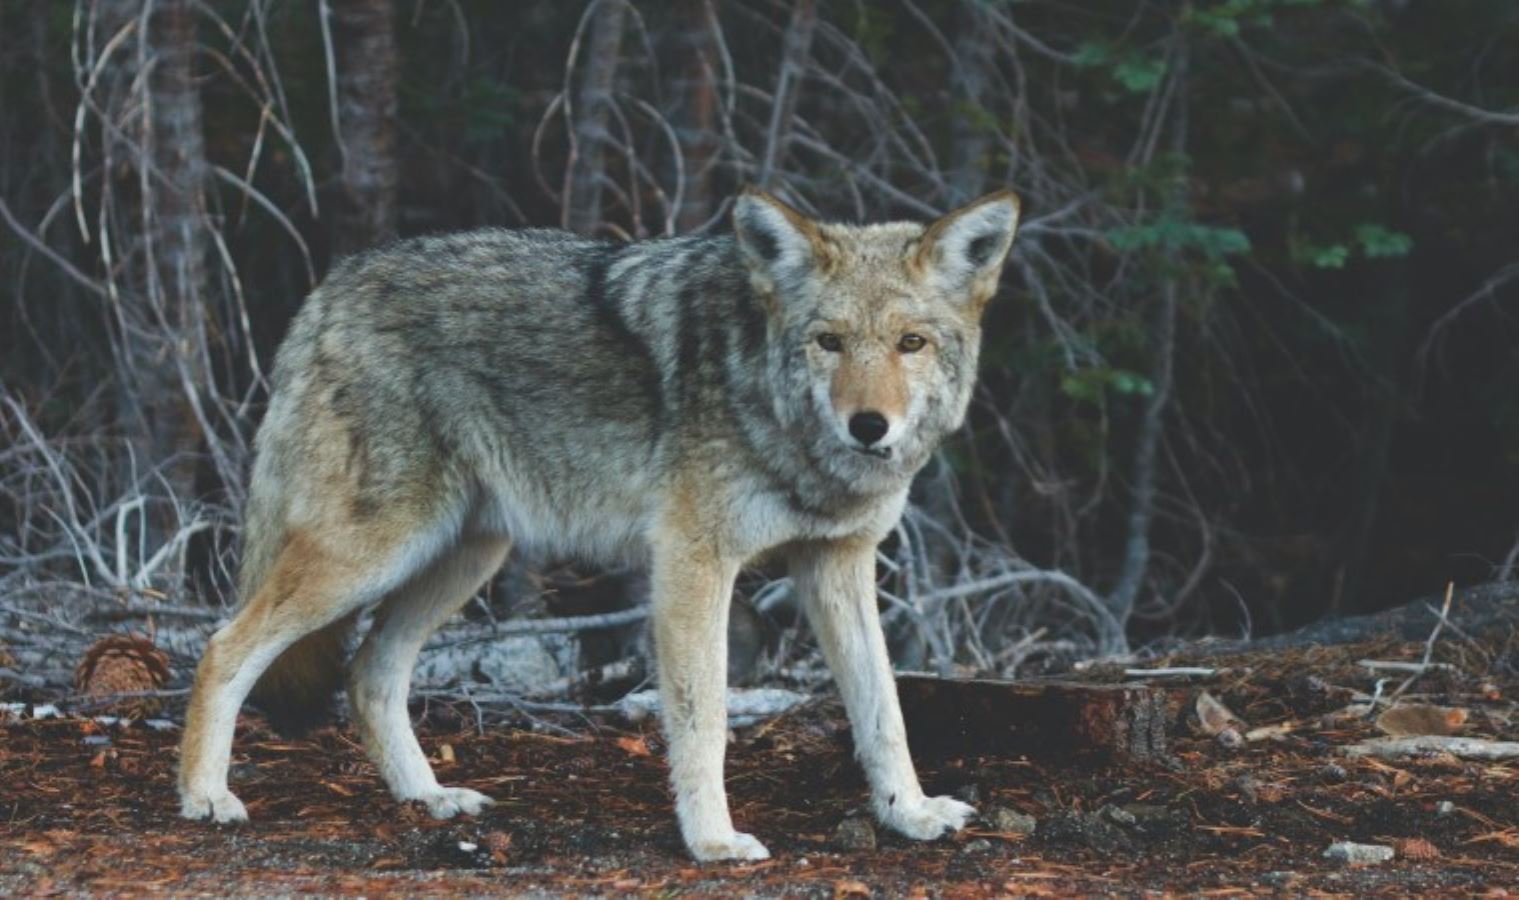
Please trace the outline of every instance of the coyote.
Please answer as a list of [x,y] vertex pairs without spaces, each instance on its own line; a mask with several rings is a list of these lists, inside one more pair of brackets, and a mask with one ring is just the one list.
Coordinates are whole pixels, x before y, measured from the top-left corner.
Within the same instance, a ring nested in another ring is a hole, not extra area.
[[499,568],[511,548],[648,568],[652,590],[652,631],[677,818],[686,845],[697,860],[765,859],[761,841],[734,829],[724,791],[726,624],[735,575],[761,557],[785,561],[845,703],[877,818],[906,836],[925,840],[962,827],[975,810],[953,798],[925,796],[911,762],[877,607],[874,549],[900,518],[914,474],[965,415],[976,371],[982,310],[994,293],[1019,220],[1019,201],[1009,190],[992,194],[932,222],[852,225],[817,222],[774,197],[750,188],[733,202],[733,233],[613,244],[552,230],[490,230],[406,240],[347,259],[307,298],[276,358],[271,403],[257,437],[246,515],[238,613],[210,641],[197,672],[182,745],[178,787],[184,817],[232,823],[247,814],[226,783],[236,714],[250,692],[286,722],[321,710],[342,681],[344,635],[361,609],[374,608],[373,624],[348,664],[347,691],[362,744],[397,800],[422,802],[437,818],[476,813],[493,801],[477,791],[439,785],[413,733],[406,701],[420,646]]

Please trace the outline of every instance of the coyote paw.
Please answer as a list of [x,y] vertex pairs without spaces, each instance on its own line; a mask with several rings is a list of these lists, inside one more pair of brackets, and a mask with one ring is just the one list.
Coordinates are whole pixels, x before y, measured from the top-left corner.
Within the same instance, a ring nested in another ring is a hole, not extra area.
[[755,861],[768,859],[770,854],[766,847],[758,840],[749,834],[734,831],[723,836],[689,842],[690,853],[699,861],[706,862],[726,860]]
[[974,807],[947,796],[921,797],[911,802],[898,799],[896,803],[883,806],[880,816],[882,823],[908,837],[918,840],[929,840],[960,830],[975,813]]
[[483,808],[493,805],[495,801],[482,793],[466,788],[439,787],[433,792],[414,798],[426,805],[431,815],[437,819],[448,819],[460,814],[477,815]]
[[223,787],[221,791],[213,793],[181,790],[181,817],[192,820],[209,820],[222,824],[248,821],[248,814],[242,802]]

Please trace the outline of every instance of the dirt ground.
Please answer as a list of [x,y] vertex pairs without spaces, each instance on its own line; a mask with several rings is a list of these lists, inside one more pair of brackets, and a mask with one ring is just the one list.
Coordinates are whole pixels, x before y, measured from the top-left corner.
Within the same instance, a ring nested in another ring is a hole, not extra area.
[[[741,734],[730,744],[728,780],[736,823],[765,840],[775,858],[755,865],[696,865],[684,855],[675,829],[657,729],[559,720],[578,735],[497,725],[478,733],[470,710],[431,709],[421,740],[444,781],[485,791],[500,802],[478,818],[442,822],[390,800],[347,728],[328,728],[300,741],[278,740],[254,717],[244,717],[236,745],[232,785],[249,807],[251,824],[217,828],[178,820],[173,785],[177,732],[69,718],[13,717],[0,728],[0,893],[446,893],[838,895],[949,895],[1178,892],[1197,893],[1485,894],[1519,891],[1519,762],[1464,762],[1445,755],[1393,763],[1344,757],[1338,747],[1377,734],[1368,719],[1334,715],[1376,679],[1357,659],[1418,659],[1422,645],[1386,644],[1208,659],[1221,673],[1178,691],[1208,690],[1253,727],[1291,721],[1291,733],[1230,747],[1177,719],[1171,744],[1174,766],[1094,768],[1089,764],[997,756],[921,760],[926,787],[972,799],[989,817],[961,834],[926,845],[879,833],[876,849],[843,849],[838,826],[864,812],[865,794],[839,706],[827,697]],[[1464,734],[1515,740],[1519,674],[1502,650],[1456,652],[1455,669],[1424,675],[1404,696],[1468,710]],[[1395,846],[1397,857],[1382,865],[1348,866],[1322,858],[1328,844],[1344,840]],[[1032,835],[995,830],[1014,821],[1008,810],[1038,819]],[[1099,669],[1082,677],[1111,680],[1121,674]]]

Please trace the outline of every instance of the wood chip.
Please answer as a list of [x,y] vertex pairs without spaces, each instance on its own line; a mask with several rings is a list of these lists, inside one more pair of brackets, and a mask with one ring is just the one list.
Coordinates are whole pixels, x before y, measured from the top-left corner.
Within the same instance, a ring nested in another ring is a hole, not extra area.
[[1209,736],[1217,737],[1228,731],[1238,732],[1246,724],[1224,704],[1205,690],[1198,695],[1195,704],[1195,710],[1203,733]]
[[1468,713],[1467,709],[1418,704],[1399,704],[1381,714],[1376,721],[1376,726],[1385,734],[1395,737],[1402,737],[1426,735],[1451,735],[1460,729],[1467,721]]

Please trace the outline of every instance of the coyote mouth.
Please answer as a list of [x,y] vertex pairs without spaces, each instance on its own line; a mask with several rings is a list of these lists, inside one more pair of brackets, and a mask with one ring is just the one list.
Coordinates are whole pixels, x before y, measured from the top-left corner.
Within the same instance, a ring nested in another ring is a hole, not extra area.
[[892,456],[892,448],[888,447],[852,447],[856,452],[884,460],[889,460]]

